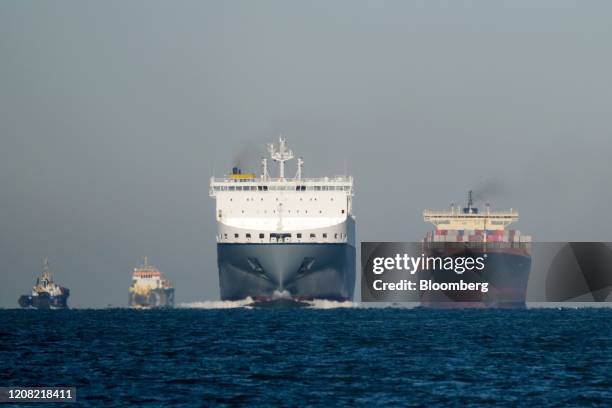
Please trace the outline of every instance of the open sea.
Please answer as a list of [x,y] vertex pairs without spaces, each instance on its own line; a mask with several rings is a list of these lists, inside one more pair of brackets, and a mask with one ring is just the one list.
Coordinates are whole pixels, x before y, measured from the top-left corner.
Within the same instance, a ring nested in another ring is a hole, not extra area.
[[417,406],[453,405],[482,406],[612,406],[612,309],[453,310],[346,307],[324,306],[306,309],[253,309],[209,301],[189,308],[141,311],[123,309],[38,311],[32,310],[0,310],[0,386],[76,386],[78,403],[66,406],[283,406]]

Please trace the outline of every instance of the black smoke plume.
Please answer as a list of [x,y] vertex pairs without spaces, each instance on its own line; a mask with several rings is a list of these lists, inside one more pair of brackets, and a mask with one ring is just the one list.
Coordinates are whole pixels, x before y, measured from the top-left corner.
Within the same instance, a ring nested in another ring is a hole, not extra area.
[[509,190],[507,183],[503,180],[497,177],[493,177],[481,181],[476,184],[472,190],[472,197],[475,202],[484,203],[490,203],[490,202],[505,196]]
[[236,153],[232,160],[232,167],[236,167],[240,168],[245,172],[257,172],[258,167],[260,158],[262,157],[261,146],[252,141],[245,142],[241,142],[239,147],[236,149]]

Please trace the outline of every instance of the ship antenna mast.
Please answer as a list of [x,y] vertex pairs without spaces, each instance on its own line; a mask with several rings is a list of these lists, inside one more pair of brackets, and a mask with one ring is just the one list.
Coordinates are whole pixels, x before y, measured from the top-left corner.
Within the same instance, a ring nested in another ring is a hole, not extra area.
[[276,151],[273,143],[268,146],[268,150],[273,160],[279,162],[279,177],[284,180],[284,162],[294,158],[293,152],[286,147],[286,139],[281,136],[279,138],[279,146],[278,151]]
[[472,190],[469,190],[468,195],[468,201],[467,206],[471,213],[471,210],[473,207]]
[[303,171],[304,161],[302,157],[300,157],[297,159],[298,167],[297,172],[296,179],[300,180],[302,179]]
[[267,164],[267,160],[264,156],[261,160],[261,167],[262,165],[261,176],[263,181],[267,181],[268,175]]
[[43,258],[43,262],[42,275],[43,279],[50,281],[50,271],[49,269],[48,258],[46,257]]

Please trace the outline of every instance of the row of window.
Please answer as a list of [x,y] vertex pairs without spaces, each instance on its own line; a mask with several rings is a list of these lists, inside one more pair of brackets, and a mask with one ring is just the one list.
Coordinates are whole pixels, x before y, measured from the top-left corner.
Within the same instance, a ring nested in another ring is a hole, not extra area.
[[[445,219],[441,219],[431,218],[434,219],[437,224],[450,224],[452,220]],[[468,216],[453,216],[454,218],[459,219],[466,219],[469,221],[477,221],[478,219]],[[488,223],[492,224],[501,225],[505,224],[506,222],[507,221],[503,221],[489,220]],[[512,217],[505,217],[509,219]]]
[[[341,208],[340,212],[341,214],[345,214],[345,210]],[[293,213],[297,214],[300,214],[300,210],[293,210],[296,211]],[[222,211],[220,210],[218,212],[220,218],[222,215]],[[245,210],[241,210],[241,214],[245,214]],[[264,210],[263,213],[266,214],[268,213],[268,210]],[[272,210],[272,214],[276,214],[276,210]],[[304,210],[304,214],[308,214],[308,210]],[[288,209],[287,214],[291,214],[291,210],[289,210]],[[322,214],[322,210],[319,210],[319,214]],[[260,214],[259,210],[258,212],[257,210],[257,214]]]
[[[255,198],[251,197],[244,198],[247,202],[250,201],[255,201]],[[317,197],[311,197],[310,196],[309,201],[317,201]],[[275,197],[275,201],[279,201],[279,197]],[[330,197],[330,201],[334,201],[334,197]],[[264,197],[262,197],[261,196],[260,201],[264,201]],[[301,196],[299,201],[303,201],[303,199]],[[229,201],[233,201],[233,198],[230,198]],[[285,196],[285,201],[287,201],[287,199]]]
[[[271,233],[267,234],[269,238],[291,238],[293,234],[289,233],[285,233],[281,234],[277,233]],[[338,239],[338,238],[342,239],[346,238],[346,233],[334,233],[334,239]],[[265,239],[267,235],[264,233],[258,233],[259,239]],[[310,233],[308,238],[317,238],[317,233]],[[246,233],[245,236],[246,239],[252,239],[252,233]],[[235,232],[233,235],[235,239],[240,239],[240,234]],[[328,239],[328,233],[322,233],[322,239]],[[296,238],[301,239],[303,234],[301,233],[296,233]],[[228,239],[228,234],[224,232],[224,239]]]
[[300,185],[296,186],[252,185],[244,185],[230,186],[222,185],[220,186],[213,186],[213,191],[350,191],[351,186],[301,186]]

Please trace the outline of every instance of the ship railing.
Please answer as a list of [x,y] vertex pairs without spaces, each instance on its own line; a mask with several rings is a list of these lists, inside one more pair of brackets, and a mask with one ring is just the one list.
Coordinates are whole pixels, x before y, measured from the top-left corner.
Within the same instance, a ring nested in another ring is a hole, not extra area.
[[485,249],[529,249],[533,246],[530,238],[529,240],[509,241],[481,241],[477,242],[465,241],[436,241],[424,240],[423,243],[424,247],[431,249],[447,249],[452,248]]
[[222,184],[226,183],[230,184],[243,183],[270,184],[288,184],[303,185],[328,183],[332,184],[336,183],[351,184],[353,183],[353,176],[335,176],[333,177],[307,178],[286,178],[270,177],[262,178],[264,177],[241,178],[217,177],[211,177],[211,184]]
[[434,217],[438,218],[443,217],[451,217],[455,218],[460,217],[470,218],[477,217],[518,217],[519,215],[518,211],[512,209],[508,210],[499,210],[495,211],[487,210],[481,212],[475,213],[464,213],[459,210],[455,211],[447,210],[426,210],[422,213],[424,217]]
[[262,192],[273,191],[342,191],[352,195],[353,193],[353,182],[352,177],[326,177],[324,178],[282,179],[277,178],[237,180],[222,178],[211,178],[209,192],[211,196],[220,191],[258,191]]

